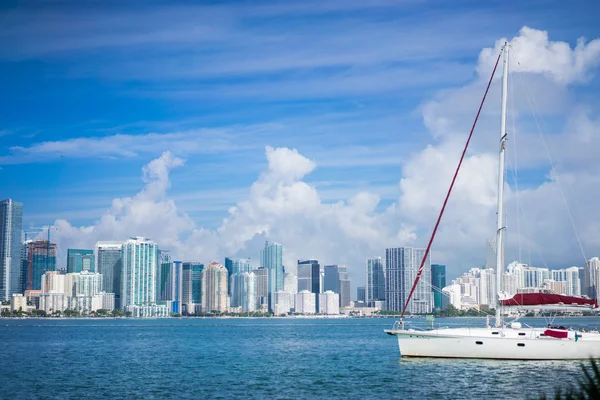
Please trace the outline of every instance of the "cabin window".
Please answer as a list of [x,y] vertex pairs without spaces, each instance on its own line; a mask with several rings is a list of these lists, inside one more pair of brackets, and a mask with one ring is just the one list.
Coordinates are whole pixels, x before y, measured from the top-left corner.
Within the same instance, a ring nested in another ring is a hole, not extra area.
[[500,333],[498,332],[492,332],[493,335],[497,335]]
[[523,343],[518,343],[517,346],[520,347],[525,347],[525,344]]
[[541,337],[546,336],[544,333],[541,333],[539,336]]
[[520,336],[524,336],[527,334],[523,332],[519,332],[518,335]]
[[482,345],[484,343],[481,341],[476,341],[477,346],[478,345]]

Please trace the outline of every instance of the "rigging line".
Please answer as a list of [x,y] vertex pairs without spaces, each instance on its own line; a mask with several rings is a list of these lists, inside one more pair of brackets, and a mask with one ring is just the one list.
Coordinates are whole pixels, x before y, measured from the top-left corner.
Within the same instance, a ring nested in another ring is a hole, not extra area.
[[[529,86],[523,78],[521,73],[520,75],[519,73],[521,81],[524,83],[528,93],[527,99],[537,127],[547,156],[551,164],[552,169],[556,171],[556,168],[546,142],[542,131],[536,114],[534,109],[535,101],[533,95]],[[573,218],[560,181],[558,171],[555,175],[555,179],[561,195],[562,200],[566,209],[569,219],[582,254],[586,262],[587,258]]]
[[512,169],[513,173],[513,179],[515,187],[516,194],[517,212],[517,236],[518,252],[519,260],[521,263],[522,257],[521,235],[520,222],[520,217],[521,217],[519,209],[520,201],[520,193],[518,183],[518,174],[517,151],[517,132],[516,127],[514,86],[513,80],[510,78],[511,101],[511,105],[512,111],[511,115],[513,132],[512,139],[513,137],[513,147],[514,168]]
[[494,76],[502,53],[501,52],[498,56],[488,83],[474,121],[454,175],[450,186],[447,193],[436,223],[429,241],[418,271],[417,275],[402,311],[401,318],[403,317],[413,294],[419,281],[431,248],[434,239],[449,198],[457,178],[461,166],[470,142],[479,117],[482,109]]

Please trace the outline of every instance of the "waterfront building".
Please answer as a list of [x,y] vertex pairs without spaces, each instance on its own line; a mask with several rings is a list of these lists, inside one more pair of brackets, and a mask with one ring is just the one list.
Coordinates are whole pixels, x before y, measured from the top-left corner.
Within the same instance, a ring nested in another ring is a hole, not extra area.
[[363,285],[363,287],[357,287],[357,302],[364,303],[366,306],[366,289]]
[[288,272],[284,274],[284,286],[283,291],[290,294],[290,305],[291,309],[295,309],[295,298],[298,291],[298,281],[296,275]]
[[556,281],[565,282],[565,294],[569,296],[581,296],[581,284],[579,274],[580,269],[575,266],[569,268],[556,270],[551,271],[552,275],[552,279]]
[[377,301],[385,301],[386,296],[385,287],[385,266],[384,261],[380,256],[375,258],[368,258],[366,261],[366,276],[365,297],[365,301],[368,307],[373,307],[373,303]]
[[122,308],[121,299],[121,293],[122,287],[121,283],[122,265],[123,242],[115,241],[98,241],[95,246],[95,267],[97,272],[103,276],[102,285],[102,291],[109,293],[114,293],[115,301],[115,308]]
[[316,306],[318,307],[318,295],[321,291],[321,269],[318,260],[314,259],[309,259],[307,260],[298,260],[297,268],[298,278],[298,294],[302,291],[307,290],[315,295]]
[[534,267],[514,261],[509,264],[507,268],[508,273],[516,276],[517,288],[541,288],[545,279],[551,279],[551,274],[548,268],[544,268]]
[[339,300],[340,295],[330,290],[327,290],[319,295],[320,299],[319,302],[319,313],[329,315],[335,315],[340,313]]
[[166,305],[150,304],[152,305],[130,305],[125,307],[125,312],[130,312],[132,317],[142,318],[149,317],[151,318],[156,317],[169,317],[169,311]]
[[275,312],[275,316],[286,315],[290,313],[293,294],[292,296],[289,292],[281,291],[276,292]]
[[544,290],[548,290],[554,293],[561,294],[565,295],[567,290],[567,285],[565,281],[557,281],[553,279],[545,279],[542,287]]
[[72,249],[67,249],[67,265],[66,272],[69,273],[80,272],[84,271],[95,272],[94,254],[94,250]]
[[13,294],[22,293],[23,289],[22,284],[23,281],[22,276],[22,246],[21,242],[22,228],[22,203],[13,201],[12,199],[0,200],[0,300],[7,301],[11,299]]
[[230,288],[231,294],[230,307],[235,308],[240,307],[243,312],[255,311],[256,302],[256,296],[255,292],[256,288],[256,275],[252,272],[239,272],[232,275],[230,281]]
[[128,240],[123,243],[122,257],[122,268],[121,281],[122,285],[121,296],[121,306],[139,306],[156,304],[156,273],[158,269],[158,247],[156,243],[146,238],[140,237],[136,237]]
[[20,294],[12,294],[11,299],[11,311],[27,311],[28,309],[27,303],[27,299],[24,295],[19,293]]
[[307,290],[301,290],[296,296],[296,313],[301,314],[315,314],[317,310],[316,303],[317,302],[316,297],[318,295]]
[[51,314],[56,311],[60,311],[61,312],[65,310],[69,307],[68,297],[66,293],[62,292],[58,292],[50,291],[51,292],[41,293],[39,300],[40,304],[39,309],[44,311],[48,314]]
[[[73,285],[72,296],[81,296],[92,297],[96,295],[101,292],[103,287],[102,283],[103,279],[102,275],[98,273],[88,272],[85,270],[79,273],[71,273],[66,275],[64,280],[68,281],[71,276],[73,280]],[[69,294],[68,290],[66,294]]]
[[157,301],[162,302],[168,302],[169,306],[169,311],[175,313],[182,313],[183,283],[183,269],[181,261],[172,261],[167,252],[160,251],[160,266],[157,293],[158,297]]
[[461,286],[458,284],[453,284],[448,286],[447,286],[442,289],[442,309],[446,309],[448,305],[452,305],[458,310],[462,309],[462,304],[461,300],[463,297],[461,293]]
[[261,250],[261,267],[269,269],[269,294],[268,296],[269,312],[274,312],[275,296],[275,292],[279,291],[283,291],[283,276],[284,272],[283,265],[283,248],[281,244],[274,242],[270,244],[266,240],[264,249]]
[[323,292],[327,291],[331,291],[339,295],[339,307],[342,308],[351,306],[350,286],[350,282],[348,278],[347,265],[328,265],[324,267]]
[[582,294],[594,299],[598,299],[598,287],[600,287],[597,283],[598,278],[600,269],[600,260],[597,256],[587,261],[584,266],[584,290]]
[[[386,249],[386,268],[385,273],[386,309],[391,311],[401,312],[406,302],[421,263],[425,253],[425,249],[406,247],[400,248],[390,248]],[[425,261],[424,268],[419,282],[408,305],[407,311],[413,314],[431,313],[433,308],[433,294],[431,290],[431,271],[430,256]]]
[[266,268],[261,267],[253,271],[255,275],[256,288],[255,292],[256,300],[256,309],[262,311],[268,311],[269,281],[269,274],[270,270]]
[[27,260],[25,272],[26,276],[26,290],[40,290],[41,278],[46,272],[56,270],[56,243],[50,243],[46,240],[37,240],[27,242]]
[[218,312],[222,313],[227,311],[227,301],[228,273],[225,267],[219,263],[213,262],[206,267],[202,272],[202,299],[201,303],[203,312]]
[[434,308],[438,309],[442,309],[442,290],[446,285],[446,266],[438,264],[431,264],[431,273],[432,287],[434,299]]
[[202,299],[202,273],[204,269],[204,264],[194,261],[182,263],[182,311],[183,313],[192,314],[202,311],[201,307]]
[[67,294],[72,296],[72,293],[67,293],[70,289],[72,292],[72,284],[69,288],[66,281],[67,276],[59,273],[58,271],[48,271],[41,277],[40,282],[40,286],[42,293],[54,292]]

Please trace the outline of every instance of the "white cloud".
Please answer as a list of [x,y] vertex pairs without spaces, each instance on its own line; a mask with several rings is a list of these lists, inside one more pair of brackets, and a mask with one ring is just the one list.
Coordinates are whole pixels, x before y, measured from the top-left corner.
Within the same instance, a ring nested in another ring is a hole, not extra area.
[[560,41],[550,41],[548,32],[534,29],[525,26],[520,31],[518,36],[509,41],[505,38],[498,40],[493,48],[487,48],[482,51],[479,58],[478,73],[485,77],[490,73],[502,46],[505,42],[509,42],[512,58],[519,63],[517,69],[523,72],[545,74],[557,82],[564,84],[575,82],[584,81],[590,77],[590,70],[600,65],[600,39],[593,40],[586,44],[585,38],[579,38],[576,47],[572,49],[568,43]]

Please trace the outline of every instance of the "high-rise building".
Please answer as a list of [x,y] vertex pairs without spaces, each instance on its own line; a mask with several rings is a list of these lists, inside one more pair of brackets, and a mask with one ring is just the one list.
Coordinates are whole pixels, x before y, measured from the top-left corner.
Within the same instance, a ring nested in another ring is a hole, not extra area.
[[597,256],[587,261],[584,266],[584,290],[583,294],[591,298],[598,299],[598,288],[596,284],[599,275],[600,267],[600,260]]
[[202,272],[204,269],[204,264],[197,262],[182,262],[182,312],[189,314],[193,314],[201,311],[202,295]]
[[298,294],[302,291],[307,290],[315,295],[316,308],[318,309],[318,295],[321,291],[321,269],[318,260],[314,259],[310,259],[308,260],[298,260],[297,268],[298,278]]
[[579,276],[579,268],[575,266],[569,268],[556,270],[551,271],[552,275],[552,279],[559,282],[566,282],[565,294],[571,296],[581,296],[581,284]]
[[366,301],[366,289],[363,285],[363,287],[357,287],[357,301],[365,303]]
[[227,312],[227,301],[228,273],[226,268],[219,263],[213,262],[206,267],[202,272],[202,312]]
[[301,290],[296,296],[296,313],[303,314],[315,314],[317,310],[316,301],[316,297],[319,295],[306,290]]
[[256,296],[255,292],[256,282],[255,274],[250,272],[238,272],[231,275],[230,282],[230,288],[231,296],[230,307],[235,308],[241,308],[243,312],[254,311],[256,302]]
[[283,291],[283,276],[284,272],[283,265],[283,248],[281,244],[274,242],[270,244],[267,241],[263,250],[261,250],[261,266],[270,270],[269,275],[269,296],[268,300],[269,308],[269,312],[274,312],[275,296],[275,292],[279,291]]
[[158,247],[156,243],[146,238],[140,237],[136,237],[123,242],[122,260],[122,275],[121,307],[134,306],[148,306],[156,303],[156,275],[158,268]]
[[22,203],[16,202],[10,199],[0,201],[0,299],[4,301],[10,300],[13,294],[18,294],[23,292],[22,281],[22,246],[21,242],[22,228]]
[[517,288],[541,288],[545,279],[551,279],[551,273],[549,269],[530,266],[514,261],[509,264],[507,268],[508,273],[516,276]]
[[70,273],[86,271],[91,272],[95,272],[94,250],[71,249],[67,249],[67,268],[66,272]]
[[292,298],[295,295],[291,295],[289,292],[281,291],[277,291],[276,294],[275,315],[277,316],[285,314],[289,314],[291,310]]
[[431,264],[431,273],[432,287],[434,298],[434,307],[438,309],[442,309],[442,290],[446,285],[446,266],[438,264]]
[[350,286],[350,282],[348,278],[347,266],[343,265],[328,265],[324,267],[323,293],[328,290],[338,294],[340,308],[348,307],[351,305]]
[[269,310],[268,309],[269,283],[269,274],[270,270],[266,268],[261,267],[253,271],[254,275],[255,273],[256,287],[255,293],[256,299],[256,308],[261,311]]
[[[224,265],[228,272],[228,279],[231,283],[231,278],[234,274],[247,272],[251,272],[252,268],[251,267],[251,259],[234,259],[226,256]],[[228,294],[232,297],[232,289],[229,284],[228,290]]]
[[123,242],[113,241],[101,241],[96,243],[95,250],[95,270],[103,276],[102,285],[102,290],[107,293],[114,293],[115,303],[115,308],[122,308],[121,299],[121,293],[122,287],[121,282],[122,264]]
[[340,295],[330,290],[327,290],[319,294],[320,299],[319,302],[319,314],[334,315],[340,313],[339,300]]
[[26,281],[26,290],[41,290],[41,277],[47,272],[56,270],[56,243],[50,243],[46,240],[38,240],[36,241],[28,241],[27,246]]
[[[405,247],[401,248],[386,248],[386,309],[391,311],[401,312],[407,300],[425,253],[425,249]],[[412,297],[408,305],[407,311],[413,314],[432,313],[433,303],[433,294],[431,288],[431,266],[429,256],[424,265],[420,280],[416,287]]]
[[183,281],[182,261],[172,261],[170,256],[165,252],[161,251],[159,256],[160,260],[159,274],[157,296],[159,301],[168,303],[171,307],[169,311],[175,313],[182,313]]
[[365,301],[369,307],[373,307],[375,301],[385,301],[386,296],[385,287],[385,272],[384,261],[380,256],[375,258],[368,258],[366,262],[366,274]]
[[295,298],[298,291],[298,281],[296,275],[289,273],[284,273],[284,286],[283,291],[290,294],[290,308],[293,309],[295,308]]

